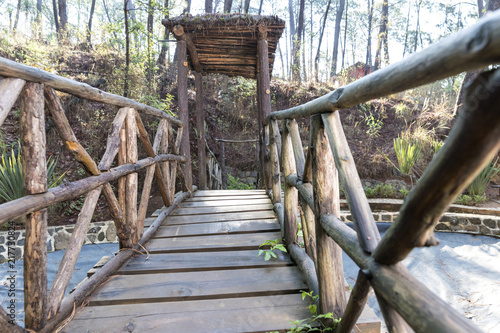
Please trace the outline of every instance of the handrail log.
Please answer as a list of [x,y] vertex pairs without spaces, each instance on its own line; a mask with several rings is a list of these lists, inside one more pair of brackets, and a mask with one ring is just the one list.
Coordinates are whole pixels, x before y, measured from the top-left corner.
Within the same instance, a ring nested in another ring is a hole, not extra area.
[[0,78],[0,127],[1,127],[9,112],[16,101],[21,92],[23,87],[24,87],[25,81],[21,79],[13,78]]
[[399,312],[412,328],[419,332],[461,332],[465,333],[476,332],[481,332],[472,322],[458,313],[410,274],[402,264],[398,264],[389,266],[378,263],[360,247],[355,231],[333,215],[322,215],[319,220],[321,225],[327,233],[346,253],[360,268],[367,277],[375,291],[380,295],[394,308]]
[[347,108],[374,99],[399,92],[467,71],[483,67],[500,60],[500,11],[496,11],[480,19],[475,25],[449,36],[421,51],[410,55],[398,62],[390,65],[314,100],[299,106],[284,110],[271,112],[269,116],[263,121],[266,125],[270,119],[307,118],[314,114],[330,112]]
[[447,139],[443,147],[431,162],[415,187],[409,194],[400,210],[399,216],[383,238],[373,254],[374,259],[383,264],[394,264],[404,259],[416,247],[435,245],[437,241],[433,235],[434,227],[446,209],[491,160],[500,148],[500,113],[497,108],[500,103],[500,69],[481,74],[470,87],[466,94],[466,103]]
[[319,295],[318,279],[317,279],[315,267],[313,260],[307,255],[305,251],[296,244],[292,243],[287,246],[288,251],[292,259],[298,266],[301,271],[305,275],[306,281],[309,287],[310,291],[314,291],[314,295]]
[[26,331],[18,325],[16,321],[8,315],[6,311],[4,310],[3,306],[0,306],[0,328],[2,329],[0,332],[5,333],[25,333]]
[[147,167],[152,164],[167,161],[185,162],[185,157],[168,154],[169,155],[159,155],[154,158],[148,158],[141,160],[134,164],[126,164],[109,170],[109,171],[98,176],[94,176],[49,189],[46,193],[26,196],[0,205],[0,223],[4,223],[11,220],[39,210],[47,207],[53,204],[72,199],[88,192],[101,185],[115,180],[119,178]]
[[[47,325],[38,333],[48,333],[53,331],[65,318],[71,314],[74,309],[78,306],[98,287],[112,274],[117,270],[129,259],[137,252],[143,252],[143,247],[156,232],[163,222],[180,203],[190,196],[190,192],[185,192],[176,198],[171,206],[162,212],[144,234],[138,244],[134,246],[133,250],[129,249],[123,249],[92,276],[84,282],[72,293],[67,296],[62,303],[59,312],[47,322]],[[193,191],[196,191],[196,187],[193,185]]]
[[322,117],[330,145],[339,174],[340,181],[345,191],[346,198],[351,212],[360,243],[363,249],[369,253],[374,251],[380,239],[380,235],[374,220],[373,215],[364,191],[350,150],[342,126],[339,113],[335,113],[323,114]]
[[183,126],[182,122],[178,119],[168,115],[163,111],[128,98],[102,91],[87,84],[79,82],[50,73],[37,68],[17,63],[8,59],[0,57],[0,75],[8,77],[14,77],[23,79],[27,81],[42,83],[57,90],[71,94],[78,97],[109,104],[124,107],[131,107],[146,114],[152,115],[161,118],[167,119],[174,124],[179,127]]

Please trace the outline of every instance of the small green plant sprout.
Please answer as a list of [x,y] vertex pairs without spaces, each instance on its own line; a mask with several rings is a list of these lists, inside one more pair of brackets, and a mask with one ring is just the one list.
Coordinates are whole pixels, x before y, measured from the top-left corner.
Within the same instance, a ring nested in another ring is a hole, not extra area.
[[492,160],[482,171],[467,188],[469,195],[474,196],[483,196],[492,179],[500,172],[500,166],[498,162],[498,158],[494,161]]
[[[313,295],[312,291],[308,292],[304,291],[301,291],[302,295],[302,299],[310,298],[314,303],[308,306],[311,314],[311,317],[302,320],[294,321],[290,322],[295,326],[287,332],[293,333],[304,332],[333,332],[336,328],[341,319],[335,319],[332,312],[324,314],[318,314],[317,309],[317,303],[319,295]],[[327,326],[323,323],[323,319],[332,319],[334,324],[333,327]]]
[[[268,240],[261,244],[259,247],[259,252],[257,256],[259,256],[263,254],[265,255],[264,258],[266,262],[272,258],[270,257],[277,258],[277,256],[274,252],[274,250],[279,250],[284,252],[288,252],[287,251],[285,247],[281,242],[281,239],[277,239],[273,240]],[[260,249],[262,247],[266,247],[264,246],[269,246],[269,249]]]
[[383,125],[383,121],[380,119],[376,117],[371,113],[365,119],[366,124],[368,128],[366,132],[369,136],[373,137],[377,137],[380,136],[380,131]]

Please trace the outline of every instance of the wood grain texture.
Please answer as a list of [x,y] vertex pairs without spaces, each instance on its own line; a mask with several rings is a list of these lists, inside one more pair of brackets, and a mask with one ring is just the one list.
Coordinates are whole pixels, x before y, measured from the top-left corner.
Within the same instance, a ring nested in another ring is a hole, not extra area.
[[[285,244],[288,245],[296,241],[298,226],[298,193],[296,187],[291,186],[285,181],[284,200],[284,219],[283,223]],[[282,152],[283,176],[286,180],[287,176],[297,173],[291,136],[286,126],[284,126],[282,145],[283,145]]]
[[298,267],[272,267],[234,270],[223,270],[181,273],[125,275],[115,277],[92,295],[89,302],[90,306],[100,305],[150,303],[151,302],[169,302],[173,301],[245,297],[286,294],[296,293],[307,288]]
[[265,190],[214,190],[208,191],[198,190],[193,196],[193,198],[204,197],[212,197],[237,196],[258,195],[262,195],[267,196]]
[[[161,333],[167,332],[171,333],[184,332],[197,333],[216,332],[223,333],[246,332],[269,332],[278,330],[283,331],[292,327],[289,321],[310,317],[307,301],[302,301],[300,294],[261,297],[255,297],[181,302],[151,303],[141,305],[141,312],[137,312],[137,304],[93,307],[86,307],[81,313],[77,314],[72,322],[64,328],[62,332],[86,332],[90,324],[94,325],[104,331],[121,331],[132,324],[134,331],[142,332]],[[288,304],[284,308],[283,304]]]
[[281,233],[277,232],[262,232],[264,233],[250,234],[212,235],[206,236],[168,238],[161,238],[153,239],[148,243],[147,248],[151,253],[164,253],[187,252],[213,251],[228,250],[257,250],[261,244],[268,240],[281,239]]
[[116,156],[119,152],[120,148],[124,143],[123,139],[125,135],[121,133],[122,126],[124,122],[128,112],[128,108],[121,108],[117,113],[113,121],[110,129],[108,134],[106,150],[98,166],[101,171],[106,171],[110,168],[112,163]]
[[[47,245],[47,211],[43,209],[26,215],[24,254],[24,294],[25,328],[37,331],[44,327],[47,319]],[[31,195],[45,193],[47,188],[46,145],[43,85],[29,82],[24,85],[22,93],[20,106],[21,143],[23,162],[22,168],[25,194]]]
[[224,198],[217,200],[192,200],[195,198],[186,201],[182,203],[181,207],[186,208],[216,207],[227,206],[241,206],[242,204],[250,206],[255,205],[262,205],[271,204],[269,197],[263,197],[260,199],[252,199],[247,197],[247,200],[241,200],[236,199],[226,200]]
[[239,212],[253,212],[264,211],[273,209],[273,205],[269,203],[267,204],[246,205],[234,206],[210,207],[183,207],[177,210],[172,214],[175,215],[183,216],[188,215],[202,215],[217,214]]
[[23,87],[24,87],[25,81],[21,79],[13,78],[0,78],[0,127],[1,127],[12,107],[16,101],[21,92]]
[[199,189],[203,190],[207,189],[207,178],[206,157],[206,153],[205,122],[205,113],[203,99],[203,78],[201,72],[198,72],[195,77],[196,81],[196,122],[197,134],[198,156],[198,175],[199,183],[198,185]]
[[177,118],[167,115],[165,112],[138,102],[134,100],[102,91],[85,83],[79,82],[66,78],[55,75],[37,68],[28,66],[0,57],[0,75],[8,77],[15,77],[34,82],[42,83],[55,89],[61,91],[66,92],[72,95],[95,101],[123,107],[133,107],[141,112],[161,118],[166,118],[178,126],[182,126],[182,124]]
[[238,221],[218,222],[198,224],[172,225],[168,225],[161,228],[160,229],[155,237],[158,238],[177,237],[188,236],[199,236],[217,234],[227,234],[252,233],[266,231],[279,231],[280,229],[279,223],[276,220],[271,219],[267,220],[258,220]]
[[246,196],[237,195],[231,196],[232,195],[218,197],[212,196],[208,196],[204,197],[194,196],[182,203],[185,205],[191,204],[197,202],[204,202],[208,204],[215,201],[224,203],[225,202],[237,203],[241,203],[245,201],[262,200],[267,200],[269,203],[270,201],[269,197],[265,194],[250,194]]
[[177,253],[169,254],[152,254],[148,260],[143,256],[135,256],[116,273],[124,275],[139,274],[149,274],[168,273],[198,271],[227,270],[247,268],[245,269],[285,266],[293,266],[294,264],[288,255],[280,251],[276,251],[277,258],[272,258],[266,262],[262,256],[258,257],[254,249],[249,251],[232,251],[210,252]]
[[[131,173],[126,176],[126,183],[125,212],[126,222],[131,231],[131,239],[134,246],[139,240],[139,232],[137,222],[137,205],[138,185],[137,183],[138,177],[137,173]],[[127,141],[126,148],[126,163],[131,164],[136,163],[138,158],[137,141],[137,128],[135,114],[135,110],[130,108],[125,121],[125,125]]]

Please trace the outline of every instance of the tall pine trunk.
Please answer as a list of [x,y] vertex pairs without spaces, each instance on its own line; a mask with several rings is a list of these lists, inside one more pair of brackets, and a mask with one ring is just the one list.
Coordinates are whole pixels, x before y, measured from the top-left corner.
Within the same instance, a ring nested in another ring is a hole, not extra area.
[[129,53],[130,47],[129,28],[128,17],[128,1],[130,0],[124,0],[124,9],[125,31],[126,53],[125,73],[124,82],[124,91],[123,95],[124,97],[128,97],[129,91],[129,69],[130,57]]
[[89,19],[87,31],[87,44],[89,48],[92,46],[91,42],[92,24],[93,15],[94,13],[96,0],[92,0],[90,12],[89,17]]
[[372,28],[373,8],[373,1],[375,0],[367,0],[368,6],[368,31],[367,50],[364,75],[365,74],[366,75],[369,71],[370,70],[371,72],[371,34]]
[[337,68],[338,48],[339,44],[340,32],[340,27],[344,9],[345,7],[345,0],[339,0],[339,4],[336,15],[335,28],[334,41],[334,45],[332,55],[332,62],[331,66],[330,77],[332,77],[336,74]]
[[67,31],[67,24],[68,20],[67,13],[67,4],[66,0],[58,0],[59,18],[60,26],[59,24],[60,30],[59,39],[60,41],[64,41],[68,38]]
[[384,58],[387,65],[388,61],[388,49],[387,45],[388,31],[388,0],[383,0],[379,31],[378,38],[377,46],[376,55],[374,66],[374,71],[378,70],[381,66],[382,58]]
[[300,56],[303,30],[304,28],[304,14],[305,0],[300,0],[299,14],[297,30],[293,42],[293,48],[292,71],[292,80],[301,83],[300,69],[301,71]]
[[326,24],[329,11],[331,4],[331,0],[329,0],[324,14],[323,21],[318,42],[318,46],[314,62],[315,70],[314,68],[315,76],[315,81],[317,82],[319,81],[318,76],[319,69],[318,68],[319,64],[320,52],[321,46]]
[[[169,31],[167,27],[165,27],[164,34],[164,42],[162,42],[162,45],[160,53],[158,59],[158,64],[162,66],[166,65],[166,60],[168,48],[168,45]],[[165,0],[164,3],[164,10],[165,14],[164,18],[167,19],[169,18],[169,0]],[[205,4],[207,4],[207,2],[212,3],[210,0],[206,0]]]

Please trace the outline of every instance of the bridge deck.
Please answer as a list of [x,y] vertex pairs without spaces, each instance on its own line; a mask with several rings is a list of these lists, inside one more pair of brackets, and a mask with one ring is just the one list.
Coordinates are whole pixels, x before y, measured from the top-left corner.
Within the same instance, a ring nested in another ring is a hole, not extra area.
[[[278,253],[278,258],[265,262],[263,256],[257,257],[258,246],[267,240],[281,238],[280,228],[273,212],[271,203],[263,190],[249,191],[198,191],[193,198],[185,201],[164,223],[156,235],[148,244],[149,257],[137,254],[91,296],[87,306],[77,312],[62,332],[255,332],[284,331],[292,326],[291,321],[310,317],[307,301],[303,301],[299,291],[308,289],[299,270],[285,253]],[[364,332],[373,332],[370,328],[373,320],[360,319],[360,327],[365,327]]]

